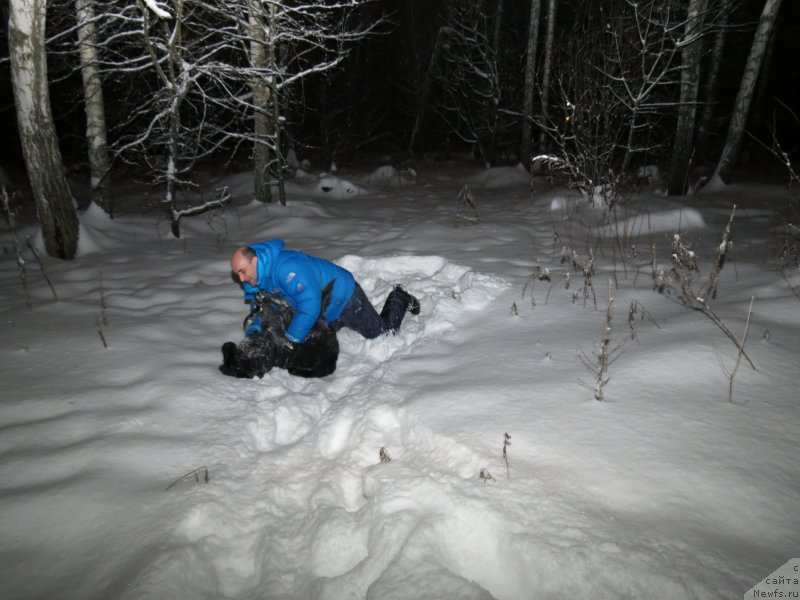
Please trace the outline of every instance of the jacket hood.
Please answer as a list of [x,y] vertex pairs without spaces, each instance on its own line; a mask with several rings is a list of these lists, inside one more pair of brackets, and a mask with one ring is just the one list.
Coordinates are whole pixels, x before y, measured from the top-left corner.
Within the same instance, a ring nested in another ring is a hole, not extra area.
[[[278,239],[274,239],[254,244],[250,246],[256,253],[258,260],[257,281],[261,284],[265,276],[269,276],[271,281],[271,272],[278,254],[282,251],[285,246],[284,240]],[[270,285],[270,289],[274,286]]]
[[285,246],[285,242],[279,239],[275,239],[253,244],[249,246],[256,254],[258,260],[256,278],[256,285],[252,286],[246,283],[244,284],[245,298],[248,299],[260,290],[272,292],[275,288],[272,276],[272,271],[278,256]]

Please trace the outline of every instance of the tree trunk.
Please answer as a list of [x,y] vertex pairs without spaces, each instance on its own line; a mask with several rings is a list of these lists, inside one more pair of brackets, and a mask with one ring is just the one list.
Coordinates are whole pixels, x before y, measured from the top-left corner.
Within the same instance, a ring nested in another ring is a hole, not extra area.
[[423,124],[423,119],[428,109],[429,100],[431,92],[440,64],[444,46],[446,45],[449,30],[444,27],[439,29],[428,64],[420,93],[420,99],[416,116],[410,138],[408,150],[413,153],[415,144]]
[[493,47],[497,56],[500,57],[500,50],[502,46],[502,42],[501,38],[503,30],[504,20],[503,16],[504,14],[504,4],[505,0],[497,0],[496,10],[494,15],[493,36]]
[[109,216],[113,217],[113,205],[109,192],[109,178],[110,166],[107,141],[105,115],[102,83],[98,66],[98,43],[94,21],[95,14],[94,0],[76,0],[75,4],[79,26],[78,30],[81,70],[83,81],[85,109],[87,120],[87,127],[86,131],[91,182],[91,200],[103,209]]
[[18,124],[23,153],[47,253],[51,256],[63,259],[73,259],[77,249],[79,229],[76,207],[63,171],[63,164],[53,121],[49,97],[45,42],[46,0],[11,0],[9,4],[9,46],[12,79]]
[[719,75],[721,70],[725,40],[730,13],[730,6],[729,1],[722,6],[720,18],[712,52],[710,69],[707,81],[702,115],[697,129],[696,146],[696,154],[699,160],[705,163],[709,156],[709,141],[711,122],[714,110]]
[[748,115],[755,87],[762,64],[769,37],[781,4],[781,0],[766,0],[760,17],[737,96],[727,136],[715,174],[724,183],[729,183],[738,158],[742,143]]
[[249,28],[250,32],[250,59],[254,72],[250,83],[253,96],[254,126],[254,195],[257,201],[267,203],[272,201],[269,169],[270,163],[268,108],[270,97],[270,89],[265,77],[268,69],[263,9],[261,0],[247,0]]
[[770,72],[777,38],[776,31],[773,30],[769,36],[763,64],[759,74],[752,107],[752,114],[750,121],[756,129],[765,119],[764,113],[769,102],[768,95],[769,88]]
[[707,0],[690,0],[686,22],[681,57],[681,88],[677,127],[668,180],[668,195],[684,195],[687,189],[688,177],[693,155],[693,144],[701,65],[702,33]]
[[182,35],[184,0],[177,0],[175,7],[174,27],[168,39],[167,50],[167,58],[165,63],[168,82],[166,86],[172,93],[169,109],[169,118],[168,155],[165,173],[166,179],[166,189],[164,203],[174,237],[180,238],[180,220],[177,207],[177,193],[180,185],[179,172],[181,164],[181,108],[187,89],[182,75],[183,69],[183,56]]
[[[542,111],[542,121],[547,124],[549,113],[549,97],[550,83],[552,68],[552,62],[557,5],[557,0],[549,0],[547,17],[548,21],[547,34],[545,42],[545,52],[543,64],[543,73],[541,93]],[[539,141],[539,151],[544,153],[546,140],[546,131],[543,127],[540,132]]]
[[519,153],[519,160],[526,168],[530,168],[533,106],[536,87],[536,54],[538,42],[538,34],[540,18],[541,0],[531,0],[528,27],[528,37],[524,77],[521,137]]
[[488,162],[491,166],[497,163],[497,143],[499,123],[499,111],[502,91],[501,72],[502,59],[501,54],[503,45],[500,37],[503,23],[504,5],[504,0],[498,0],[497,6],[494,17],[491,52],[487,54],[487,59],[493,64],[494,82],[492,97],[492,101],[489,107],[488,121],[490,133],[488,153]]
[[[286,199],[284,173],[285,162],[282,150],[282,137],[283,129],[281,113],[279,78],[272,78],[270,85],[269,110],[267,115],[271,120],[269,127],[272,133],[271,150],[274,157],[269,166],[269,177],[274,177],[278,188],[279,202],[282,206],[286,206]],[[268,24],[270,35],[268,41],[268,63],[272,73],[284,73],[283,69],[278,66],[277,45],[275,32],[279,29],[276,2],[270,2],[268,12]]]

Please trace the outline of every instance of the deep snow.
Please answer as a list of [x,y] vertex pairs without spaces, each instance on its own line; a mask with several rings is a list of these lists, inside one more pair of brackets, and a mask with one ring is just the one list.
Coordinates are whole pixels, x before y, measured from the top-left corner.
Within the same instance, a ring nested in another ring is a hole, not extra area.
[[[183,222],[184,239],[173,239],[157,214],[131,212],[111,222],[94,206],[81,215],[80,256],[72,262],[45,261],[59,301],[55,301],[34,257],[26,251],[26,278],[33,310],[27,309],[8,227],[2,227],[0,389],[0,598],[377,598],[736,598],[800,551],[800,494],[797,463],[800,417],[796,388],[800,335],[797,270],[784,279],[776,266],[781,237],[775,213],[789,198],[786,187],[744,183],[677,200],[652,191],[624,199],[612,228],[574,192],[553,188],[516,167],[477,172],[460,164],[420,164],[412,172],[387,167],[326,174],[307,172],[290,186],[288,207],[245,202],[253,183],[243,175],[223,181],[240,200],[234,208]],[[245,308],[229,272],[229,254],[239,243],[281,236],[289,246],[336,261],[352,271],[377,306],[397,282],[421,298],[422,315],[408,317],[399,334],[370,341],[344,329],[337,373],[320,380],[301,380],[277,369],[261,380],[233,380],[218,373],[221,342],[239,339]],[[660,266],[669,267],[671,238],[676,232],[695,242],[704,275],[734,203],[738,204],[731,251],[713,308],[738,338],[742,338],[751,296],[755,299],[745,348],[758,370],[740,363],[729,402],[728,377],[736,361],[736,347],[704,316],[651,289],[650,246],[655,242]],[[592,399],[593,379],[579,357],[592,354],[603,332],[611,278],[614,344],[627,340],[609,373],[604,402]],[[594,294],[573,296],[584,280],[560,259],[564,245],[595,259]],[[479,224],[465,227],[457,195],[467,183],[475,196]],[[638,308],[633,335],[627,321],[632,301]],[[507,468],[502,453],[504,432],[511,434]],[[119,200],[132,207],[140,196],[131,190]],[[551,281],[529,279],[548,268]],[[382,447],[393,460],[379,462]]]

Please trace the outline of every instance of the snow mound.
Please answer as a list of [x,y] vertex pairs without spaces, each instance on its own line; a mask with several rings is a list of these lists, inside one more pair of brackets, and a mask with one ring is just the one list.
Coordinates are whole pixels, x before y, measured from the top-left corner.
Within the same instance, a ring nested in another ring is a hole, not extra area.
[[494,167],[472,176],[467,179],[468,183],[485,188],[497,188],[530,184],[530,173],[520,164],[513,167]]
[[123,227],[117,223],[100,207],[92,202],[85,210],[79,214],[79,232],[77,256],[85,256],[113,248],[119,245],[120,231]]
[[650,213],[641,213],[628,218],[619,220],[616,224],[609,224],[602,227],[599,232],[602,237],[614,237],[618,235],[633,236],[649,233],[675,233],[687,230],[707,227],[706,222],[700,212],[692,208],[678,208],[669,210]]
[[412,169],[407,169],[401,171],[390,165],[385,165],[379,167],[365,178],[365,183],[378,187],[399,187],[409,185],[413,185],[416,181],[416,172]]
[[308,192],[315,197],[332,198],[341,200],[347,198],[366,195],[367,191],[362,187],[351,182],[333,175],[323,175],[313,185],[308,187]]

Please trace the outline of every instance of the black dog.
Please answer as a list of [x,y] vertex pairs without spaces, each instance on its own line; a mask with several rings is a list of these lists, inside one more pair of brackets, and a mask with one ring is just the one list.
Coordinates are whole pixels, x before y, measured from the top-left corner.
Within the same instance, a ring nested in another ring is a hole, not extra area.
[[[261,292],[257,297],[250,314],[244,321],[245,330],[256,316],[260,316],[262,323],[261,330],[247,337],[237,344],[229,341],[222,345],[223,363],[219,368],[223,374],[240,378],[262,377],[276,366],[287,370],[290,374],[303,377],[323,377],[334,372],[339,352],[338,340],[334,329],[320,316],[303,343],[292,348],[286,345],[285,332],[294,314],[293,308],[280,296]],[[324,307],[329,294],[323,293]]]

